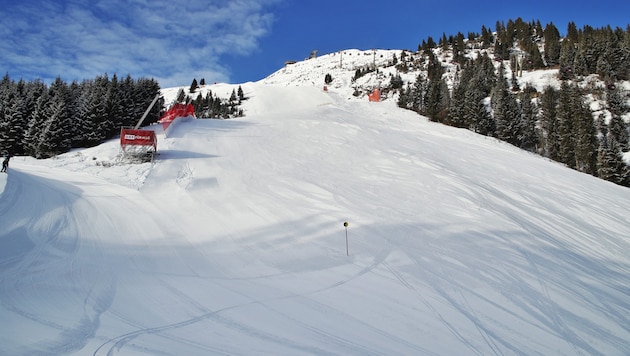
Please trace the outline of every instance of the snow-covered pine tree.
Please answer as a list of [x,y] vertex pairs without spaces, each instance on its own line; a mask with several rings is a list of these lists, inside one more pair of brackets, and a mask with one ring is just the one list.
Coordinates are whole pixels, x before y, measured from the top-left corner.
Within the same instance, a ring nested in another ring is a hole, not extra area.
[[601,178],[612,182],[619,185],[630,186],[630,174],[629,169],[622,156],[620,148],[613,135],[609,133],[603,141],[598,151],[597,158],[597,176]]
[[39,150],[40,139],[43,129],[44,124],[50,115],[50,98],[48,90],[44,90],[37,99],[36,104],[29,120],[28,127],[25,137],[25,149],[26,153],[34,157],[38,158],[42,157]]
[[543,33],[544,39],[544,59],[547,66],[551,66],[558,65],[559,63],[561,45],[560,44],[560,33],[554,24],[551,22],[546,25]]
[[68,91],[67,84],[58,77],[51,86],[50,91],[50,95],[51,99],[49,103],[50,115],[44,123],[38,146],[38,152],[41,157],[50,157],[70,150],[72,142],[72,134],[69,129],[72,123],[67,109],[68,95]]
[[557,109],[559,94],[557,90],[550,86],[547,86],[544,90],[541,96],[540,103],[541,112],[540,121],[541,121],[543,150],[545,155],[549,158],[556,161],[560,161],[560,147],[559,128],[557,118]]
[[559,138],[559,161],[565,164],[571,168],[576,168],[575,155],[575,140],[574,121],[576,113],[575,106],[575,102],[579,100],[576,96],[577,89],[573,86],[569,85],[566,81],[563,81],[559,93],[559,98],[557,110],[557,118]]
[[520,143],[520,147],[530,151],[534,151],[537,145],[536,123],[538,114],[538,108],[535,103],[531,100],[530,96],[525,90],[519,94],[520,114],[520,136],[518,139]]
[[597,131],[595,125],[595,121],[590,110],[585,103],[581,94],[574,98],[574,126],[575,148],[575,153],[576,169],[583,172],[593,175],[597,175],[597,152],[598,148]]
[[507,81],[504,75],[505,67],[502,62],[499,68],[498,78],[492,91],[491,102],[493,116],[496,123],[496,137],[520,148],[519,136],[521,136],[520,131],[520,111],[515,97],[510,93]]
[[619,88],[615,88],[608,91],[606,95],[607,107],[611,115],[609,126],[609,130],[614,137],[623,152],[630,150],[629,140],[627,126],[621,117],[627,113],[629,109],[623,96]]
[[7,135],[5,143],[9,145],[4,149],[0,148],[0,152],[4,150],[13,155],[24,154],[24,138],[27,127],[27,121],[25,117],[26,109],[25,101],[23,95],[14,95],[10,101],[10,107],[5,112],[5,120],[8,125]]

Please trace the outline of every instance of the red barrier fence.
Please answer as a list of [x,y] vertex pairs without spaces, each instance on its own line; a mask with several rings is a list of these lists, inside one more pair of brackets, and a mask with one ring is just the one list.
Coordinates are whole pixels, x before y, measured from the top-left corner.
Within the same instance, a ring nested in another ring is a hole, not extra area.
[[183,117],[194,116],[194,108],[192,104],[187,104],[175,103],[170,109],[166,111],[158,121],[158,122],[162,124],[164,130],[166,130],[171,123],[178,117]]

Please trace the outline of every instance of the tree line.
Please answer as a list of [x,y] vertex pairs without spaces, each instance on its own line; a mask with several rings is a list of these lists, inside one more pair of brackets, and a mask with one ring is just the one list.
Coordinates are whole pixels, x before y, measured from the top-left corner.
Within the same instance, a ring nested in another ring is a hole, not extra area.
[[205,86],[205,80],[203,77],[198,83],[195,77],[190,86],[187,95],[184,88],[180,88],[175,99],[176,103],[190,104],[193,105],[195,117],[199,118],[218,119],[228,119],[244,116],[244,111],[240,106],[243,101],[247,99],[241,86],[239,84],[238,89],[233,89],[229,98],[222,98],[215,94],[209,89],[205,90],[205,95],[200,91],[193,100],[193,97],[199,88]]
[[[244,116],[244,111],[240,106],[243,100],[246,100],[242,87],[239,85],[237,90],[233,89],[229,98],[227,99],[221,98],[213,93],[212,90],[207,90],[205,96],[200,93],[197,96],[192,102],[195,112],[195,116],[199,118],[205,118],[226,119]],[[191,99],[189,95],[185,100],[190,101]],[[194,93],[194,89],[189,92]]]
[[[578,31],[574,23],[569,23],[566,38],[561,38],[553,23],[543,29],[539,22],[526,23],[519,19],[504,25],[498,22],[495,34],[483,27],[481,34],[469,34],[466,45],[462,34],[442,38],[438,44],[430,38],[419,45],[425,70],[420,72],[415,81],[401,89],[398,103],[400,107],[416,111],[434,121],[471,130],[480,134],[491,136],[565,164],[569,167],[625,186],[630,186],[630,175],[622,154],[630,150],[628,128],[622,117],[630,111],[627,105],[628,95],[616,82],[630,79],[630,26],[625,30],[608,27],[597,29],[587,26]],[[517,66],[514,49],[523,56],[525,69],[557,68],[561,84],[560,88],[546,87],[541,94],[531,87],[520,88],[516,78]],[[443,75],[446,71],[433,50],[440,46],[451,51],[458,68],[453,86],[449,88]],[[601,99],[606,105],[599,117],[595,118],[587,103],[587,95]],[[473,48],[488,49],[473,59],[464,54]],[[585,77],[596,74],[605,85],[588,84]],[[487,51],[494,51],[494,60],[502,61],[497,71]]]
[[609,27],[597,28],[586,25],[579,30],[574,22],[569,22],[565,37],[561,37],[559,30],[552,22],[543,27],[539,21],[526,22],[519,18],[506,23],[497,21],[494,32],[483,25],[480,33],[470,32],[465,36],[461,32],[456,35],[447,36],[444,33],[437,44],[430,36],[418,46],[418,52],[441,47],[445,51],[450,50],[453,54],[453,61],[464,66],[469,59],[465,56],[466,48],[493,49],[495,59],[514,62],[514,49],[518,48],[525,60],[523,65],[525,70],[542,69],[559,66],[564,79],[570,79],[576,76],[584,76],[597,73],[605,81],[630,80],[630,24],[625,29]]
[[[89,147],[97,145],[118,135],[122,126],[135,126],[153,100],[160,92],[159,84],[153,79],[133,79],[129,75],[121,80],[116,76],[101,75],[92,80],[74,81],[69,84],[58,77],[49,86],[40,80],[30,81],[13,81],[7,73],[0,82],[0,155],[28,155],[38,158],[46,158],[67,152],[72,148]],[[157,103],[148,114],[144,124],[154,123],[159,119],[162,103]]]

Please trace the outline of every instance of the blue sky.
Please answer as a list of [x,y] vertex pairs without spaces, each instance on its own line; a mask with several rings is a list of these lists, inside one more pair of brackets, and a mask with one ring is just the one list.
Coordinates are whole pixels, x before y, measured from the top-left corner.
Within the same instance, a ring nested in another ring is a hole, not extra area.
[[240,83],[262,79],[282,67],[287,59],[302,60],[315,48],[322,54],[353,48],[414,49],[430,35],[437,41],[442,34],[480,32],[481,25],[493,30],[497,20],[506,22],[519,17],[526,21],[540,20],[543,26],[552,21],[564,34],[568,21],[574,21],[580,29],[585,24],[595,27],[608,25],[625,28],[630,22],[630,2],[617,0],[544,2],[478,1],[425,1],[321,0],[317,1],[295,0],[132,0],[126,1],[98,0],[0,0],[0,70],[15,79],[32,80],[38,78],[48,82],[58,76],[67,81],[89,79],[104,73],[156,78],[163,87],[189,85],[193,78],[221,82]]

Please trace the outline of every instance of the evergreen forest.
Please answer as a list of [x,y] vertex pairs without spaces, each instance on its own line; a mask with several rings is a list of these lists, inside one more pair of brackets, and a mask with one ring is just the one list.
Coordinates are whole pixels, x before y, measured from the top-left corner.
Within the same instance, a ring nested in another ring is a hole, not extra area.
[[192,80],[188,96],[182,88],[178,93],[176,101],[182,103],[191,103],[194,108],[196,118],[226,119],[244,116],[244,111],[240,106],[242,101],[246,100],[242,87],[239,85],[237,90],[233,90],[229,98],[225,99],[218,96],[208,89],[203,96],[201,90],[193,101],[193,97],[200,85],[205,85],[205,80],[201,78],[201,84],[198,84],[196,78]]
[[[128,76],[121,80],[116,76],[101,75],[91,80],[67,83],[58,77],[52,84],[48,85],[38,80],[27,82],[23,80],[13,81],[7,73],[0,82],[0,155],[28,155],[38,158],[48,158],[68,151],[73,148],[92,147],[120,134],[121,127],[135,126],[156,96],[160,94],[159,84],[153,79],[134,79]],[[162,103],[158,102],[147,115],[143,124],[155,123],[159,118]]]
[[[433,121],[466,129],[502,140],[520,148],[534,152],[564,164],[573,169],[605,179],[624,186],[630,186],[630,175],[622,154],[630,150],[628,126],[624,119],[630,111],[628,104],[629,95],[620,82],[630,80],[630,24],[626,29],[606,27],[596,29],[588,26],[578,29],[574,23],[569,23],[565,37],[561,37],[558,29],[551,22],[543,28],[539,21],[525,22],[519,19],[507,23],[497,22],[495,32],[482,26],[481,32],[442,37],[437,43],[430,37],[419,44],[417,54],[421,57],[404,56],[397,66],[401,71],[408,71],[415,66],[423,69],[414,81],[401,88],[398,105],[426,116]],[[520,87],[516,78],[522,70],[557,69],[560,88],[547,87],[541,92],[529,86]],[[448,52],[452,54],[452,62],[457,67],[452,86],[448,86],[445,76],[445,69],[436,53]],[[595,117],[589,104],[595,101],[604,103],[604,109]],[[466,55],[472,52],[479,53],[477,57]]]

